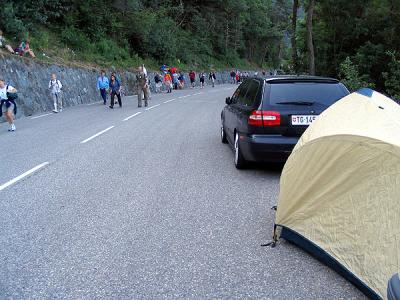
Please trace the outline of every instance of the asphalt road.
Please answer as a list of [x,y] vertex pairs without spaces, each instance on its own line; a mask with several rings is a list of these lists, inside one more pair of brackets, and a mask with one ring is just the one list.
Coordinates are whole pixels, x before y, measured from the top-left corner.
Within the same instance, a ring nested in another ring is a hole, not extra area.
[[[149,110],[136,108],[136,97],[125,98],[123,107],[112,110],[100,104],[69,108],[59,114],[42,115],[16,120],[17,132],[8,133],[5,124],[0,124],[0,298],[26,299],[46,298],[91,299],[96,298],[135,299],[364,299],[363,295],[343,278],[296,247],[284,241],[276,248],[260,247],[271,238],[274,215],[270,207],[276,203],[279,186],[280,167],[265,166],[239,171],[234,168],[232,150],[219,142],[219,117],[225,97],[232,94],[234,87],[227,85],[213,88],[179,91],[171,94],[153,95]],[[39,168],[18,181],[18,176],[37,166]]]

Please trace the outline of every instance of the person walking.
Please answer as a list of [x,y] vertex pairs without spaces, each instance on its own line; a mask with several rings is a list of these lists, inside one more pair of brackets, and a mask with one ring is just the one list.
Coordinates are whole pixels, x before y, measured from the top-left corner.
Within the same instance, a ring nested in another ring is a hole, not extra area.
[[97,84],[97,89],[100,90],[100,94],[103,100],[103,104],[106,105],[107,99],[107,93],[109,86],[109,80],[106,76],[106,74],[104,70],[102,70],[100,76],[98,77]]
[[209,79],[212,83],[212,87],[214,88],[215,84],[216,76],[215,72],[210,72],[209,75]]
[[14,116],[16,115],[17,111],[17,106],[15,102],[17,98],[17,90],[13,87],[10,85],[6,85],[4,79],[0,78],[0,117],[4,113],[6,119],[9,124],[9,128],[8,131],[15,131],[16,129],[14,122]]
[[184,89],[185,83],[184,75],[182,71],[181,73],[180,71],[178,79],[179,81],[179,89]]
[[164,77],[164,82],[166,86],[167,90],[167,93],[171,93],[172,91],[172,79],[170,74],[168,73],[166,73]]
[[122,107],[121,90],[121,86],[119,80],[117,79],[115,74],[112,74],[110,78],[109,88],[110,88],[111,103],[109,107],[112,109],[114,108],[114,102],[115,96],[117,96],[118,102],[120,107]]
[[178,73],[174,72],[172,75],[173,85],[175,90],[177,90],[178,89],[179,79],[178,80],[179,76]]
[[155,93],[161,93],[162,83],[162,79],[160,75],[161,74],[156,73],[154,78],[155,84]]
[[61,82],[57,78],[56,74],[54,73],[53,73],[49,82],[48,87],[50,91],[52,98],[54,107],[53,112],[55,113],[62,112],[63,105],[62,100],[61,90],[63,86],[62,86]]
[[205,87],[205,76],[206,76],[204,72],[201,72],[199,75],[200,83],[200,87],[203,88]]
[[144,98],[145,106],[146,108],[148,106],[149,94],[149,88],[147,75],[145,73],[143,68],[143,64],[142,66],[139,66],[137,76],[136,74],[136,78],[138,83],[138,107],[142,107],[142,93],[144,94]]
[[195,86],[196,75],[194,71],[192,69],[189,73],[189,77],[191,84],[191,88],[194,88]]
[[231,83],[234,84],[236,83],[236,74],[234,70],[232,70],[230,74],[231,78]]

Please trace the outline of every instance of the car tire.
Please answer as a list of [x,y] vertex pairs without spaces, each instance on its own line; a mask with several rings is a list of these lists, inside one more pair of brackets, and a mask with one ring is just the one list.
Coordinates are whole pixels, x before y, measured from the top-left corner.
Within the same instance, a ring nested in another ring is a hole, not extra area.
[[234,163],[236,168],[239,169],[244,169],[247,165],[247,163],[243,156],[243,155],[240,148],[239,139],[239,134],[235,132],[234,152],[235,150],[234,157]]
[[224,144],[227,144],[228,142],[226,134],[223,123],[221,121],[221,131],[220,129],[221,133],[220,131],[221,138],[221,142]]

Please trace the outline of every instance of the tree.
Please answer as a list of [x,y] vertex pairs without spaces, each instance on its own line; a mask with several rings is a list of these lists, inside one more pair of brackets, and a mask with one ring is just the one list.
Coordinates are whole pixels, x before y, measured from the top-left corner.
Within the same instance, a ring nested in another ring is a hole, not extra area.
[[292,15],[292,34],[291,38],[292,54],[292,63],[294,71],[297,75],[298,71],[298,64],[297,45],[296,37],[297,35],[297,14],[299,6],[299,1],[297,0],[293,0]]
[[306,22],[307,34],[307,44],[308,54],[309,70],[309,74],[311,75],[315,75],[315,56],[314,52],[313,33],[313,17],[315,4],[315,0],[309,0],[308,6],[307,9],[307,18]]

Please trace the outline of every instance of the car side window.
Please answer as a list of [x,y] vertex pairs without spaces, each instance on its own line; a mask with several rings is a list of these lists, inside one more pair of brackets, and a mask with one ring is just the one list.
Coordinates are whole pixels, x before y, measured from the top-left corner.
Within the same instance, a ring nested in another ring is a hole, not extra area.
[[258,81],[254,80],[252,80],[249,85],[248,90],[247,88],[247,93],[244,100],[243,105],[251,107],[252,106],[253,106],[257,96],[259,90],[260,84]]
[[238,87],[234,93],[231,98],[232,102],[233,103],[237,103],[237,99],[240,91],[240,86],[239,89]]
[[239,93],[236,99],[237,99],[236,103],[240,105],[245,105],[246,94],[248,89],[249,83],[249,81],[245,81],[239,88]]

